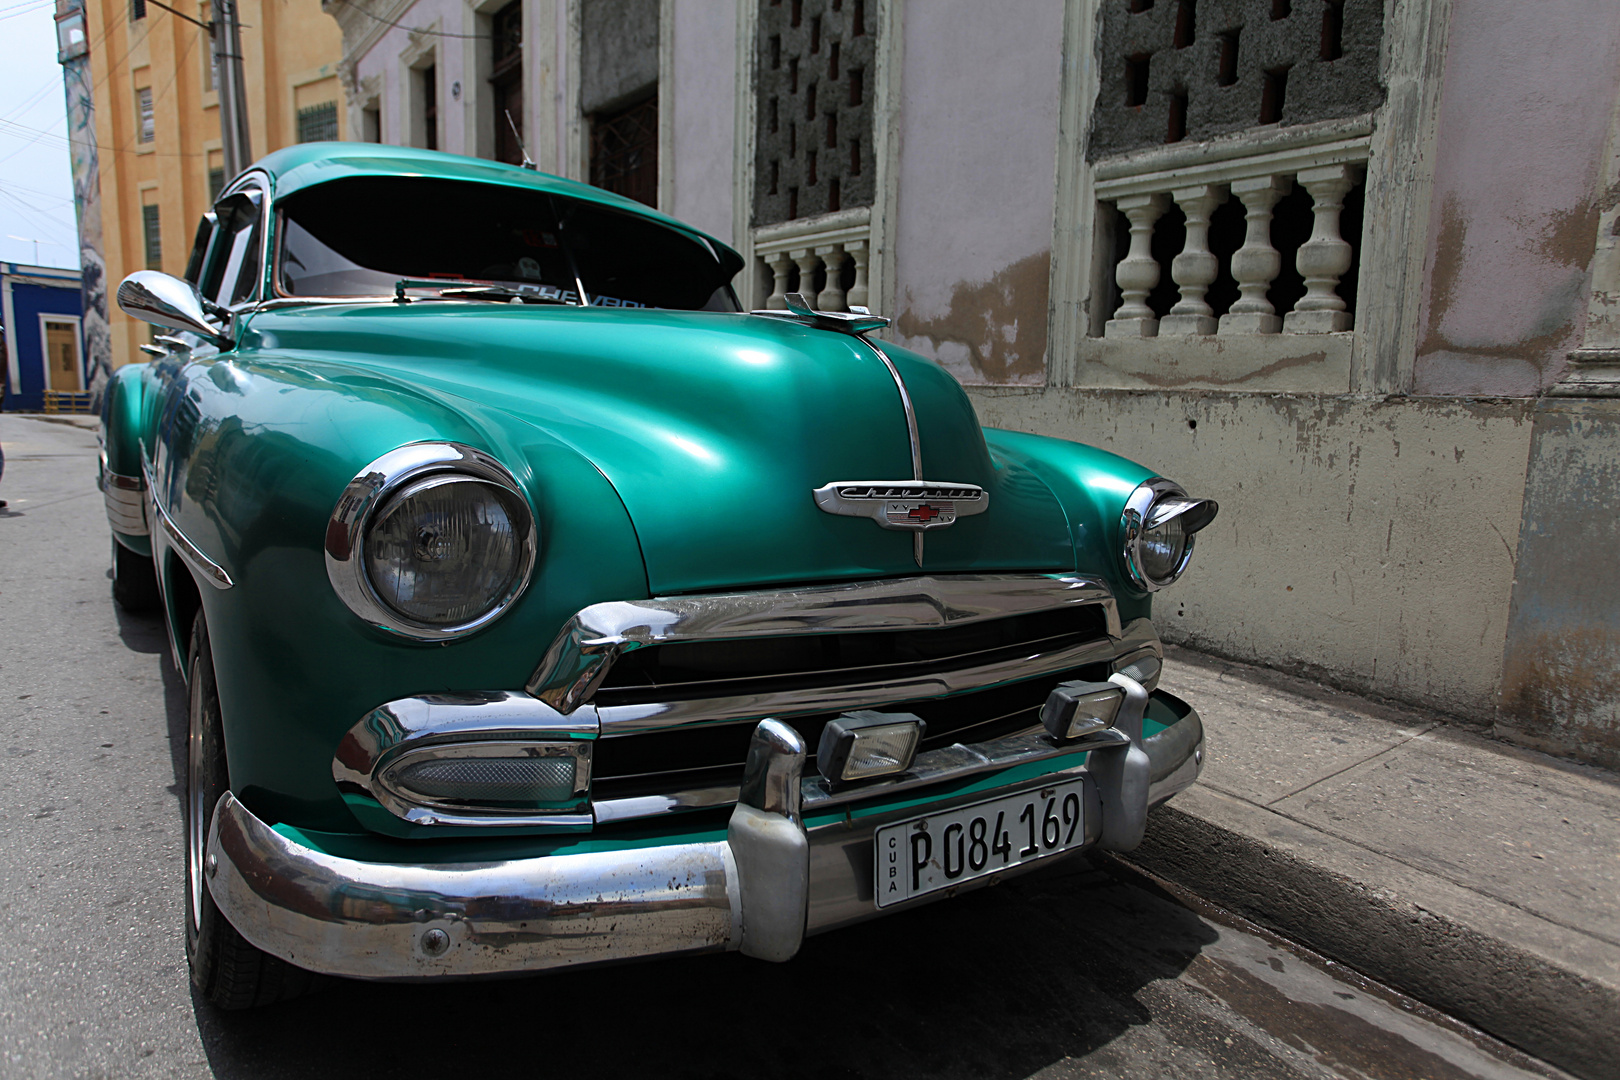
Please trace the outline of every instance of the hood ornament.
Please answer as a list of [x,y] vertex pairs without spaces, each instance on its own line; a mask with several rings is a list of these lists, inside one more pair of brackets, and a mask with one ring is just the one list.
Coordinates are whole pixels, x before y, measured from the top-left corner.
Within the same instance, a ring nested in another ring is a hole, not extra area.
[[819,311],[811,308],[802,293],[786,293],[785,300],[788,310],[753,310],[750,314],[798,322],[818,328],[859,336],[887,326],[891,320],[886,317],[873,315],[862,307],[846,312]]

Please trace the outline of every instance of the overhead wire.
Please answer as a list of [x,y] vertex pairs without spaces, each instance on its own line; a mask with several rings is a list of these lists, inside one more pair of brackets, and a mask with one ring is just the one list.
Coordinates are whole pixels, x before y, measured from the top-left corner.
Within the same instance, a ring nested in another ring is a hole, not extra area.
[[494,36],[489,34],[465,34],[434,30],[429,28],[407,26],[397,21],[384,18],[375,14],[351,0],[337,0],[346,6],[378,22],[392,27],[399,28],[416,35],[456,39],[467,39],[490,40]]

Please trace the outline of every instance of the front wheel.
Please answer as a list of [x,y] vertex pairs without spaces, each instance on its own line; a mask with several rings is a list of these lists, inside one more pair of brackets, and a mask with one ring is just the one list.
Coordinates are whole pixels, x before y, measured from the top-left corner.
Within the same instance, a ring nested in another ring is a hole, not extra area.
[[214,667],[205,618],[200,610],[193,625],[188,660],[188,760],[185,812],[186,836],[186,953],[194,986],[207,1000],[221,1009],[234,1010],[266,1005],[309,992],[318,977],[252,946],[221,914],[207,889],[204,872],[205,848],[214,808],[230,786]]

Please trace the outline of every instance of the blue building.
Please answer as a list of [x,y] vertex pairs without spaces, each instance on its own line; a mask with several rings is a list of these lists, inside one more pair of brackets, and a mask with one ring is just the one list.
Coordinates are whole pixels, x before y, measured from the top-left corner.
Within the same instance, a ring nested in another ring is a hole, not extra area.
[[42,411],[46,390],[81,391],[86,389],[81,331],[81,272],[74,270],[0,262],[0,325],[4,335],[6,371],[4,411]]

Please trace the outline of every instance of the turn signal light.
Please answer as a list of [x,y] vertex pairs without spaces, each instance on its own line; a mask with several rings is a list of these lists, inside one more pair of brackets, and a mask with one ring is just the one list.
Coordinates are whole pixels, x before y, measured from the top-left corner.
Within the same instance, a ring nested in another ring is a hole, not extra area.
[[900,773],[910,768],[925,730],[925,722],[913,714],[858,711],[843,714],[828,723],[823,730],[817,752],[817,766],[823,777],[834,783],[858,781]]
[[1057,740],[1073,740],[1111,726],[1125,698],[1125,690],[1120,686],[1105,682],[1072,681],[1059,684],[1049,695],[1041,710],[1041,721],[1047,733]]

